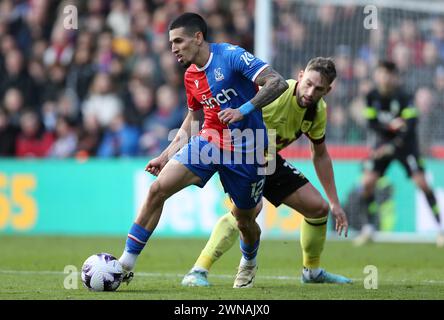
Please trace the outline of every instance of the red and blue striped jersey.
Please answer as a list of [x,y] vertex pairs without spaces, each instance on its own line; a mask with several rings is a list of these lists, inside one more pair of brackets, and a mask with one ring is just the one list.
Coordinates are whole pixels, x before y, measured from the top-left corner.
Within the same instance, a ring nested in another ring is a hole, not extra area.
[[[227,108],[237,109],[256,95],[258,88],[254,82],[256,78],[268,65],[241,47],[225,43],[210,43],[210,56],[205,66],[200,68],[193,64],[187,70],[184,77],[188,108],[194,112],[203,108],[204,114],[204,123],[200,135],[224,149],[228,148],[245,152],[253,151],[259,145],[266,147],[267,143],[266,128],[264,124],[261,110],[255,109],[241,121],[226,125],[219,122],[218,112]],[[254,133],[252,139],[250,135],[245,133],[247,129]],[[263,143],[258,142],[258,135],[262,135]]]

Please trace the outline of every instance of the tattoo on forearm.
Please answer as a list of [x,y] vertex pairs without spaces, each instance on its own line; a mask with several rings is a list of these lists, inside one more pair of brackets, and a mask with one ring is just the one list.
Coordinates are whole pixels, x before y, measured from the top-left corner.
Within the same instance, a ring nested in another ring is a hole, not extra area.
[[288,84],[282,76],[270,67],[269,67],[260,73],[255,82],[260,86],[264,86],[262,88],[250,102],[257,108],[262,108],[267,105],[273,101],[278,97],[288,88]]

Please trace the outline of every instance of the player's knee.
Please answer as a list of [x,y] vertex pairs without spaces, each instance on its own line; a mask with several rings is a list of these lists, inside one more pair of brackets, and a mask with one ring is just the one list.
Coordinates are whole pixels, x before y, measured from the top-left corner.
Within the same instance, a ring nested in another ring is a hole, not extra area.
[[319,217],[321,218],[327,216],[330,210],[330,208],[329,204],[325,201],[323,201],[322,205],[319,211]]
[[327,202],[323,200],[316,209],[313,213],[312,218],[322,218],[328,216],[329,210],[330,210],[329,206]]
[[237,226],[240,232],[243,233],[251,231],[254,226],[255,222],[255,220],[248,217],[238,217],[237,220]]
[[328,215],[330,208],[328,203],[323,199],[321,199],[318,203],[314,205],[309,209],[305,210],[303,213],[304,217],[313,219],[322,218],[328,216]]
[[150,187],[148,196],[151,201],[158,202],[164,201],[168,198],[168,194],[157,180],[155,180]]

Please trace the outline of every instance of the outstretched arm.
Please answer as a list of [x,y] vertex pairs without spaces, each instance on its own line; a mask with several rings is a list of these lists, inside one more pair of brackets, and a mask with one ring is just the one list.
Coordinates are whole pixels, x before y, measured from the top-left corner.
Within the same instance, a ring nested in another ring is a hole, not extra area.
[[325,142],[317,144],[311,143],[312,158],[317,175],[328,197],[332,214],[335,217],[336,223],[335,229],[340,236],[343,230],[346,238],[348,234],[348,223],[346,215],[340,204],[337,194],[334,177],[332,162],[327,149]]
[[184,146],[188,141],[191,135],[197,134],[201,126],[202,114],[202,110],[194,111],[190,110],[188,113],[176,135],[167,148],[157,157],[152,159],[146,166],[145,171],[157,176],[166,164],[170,158]]

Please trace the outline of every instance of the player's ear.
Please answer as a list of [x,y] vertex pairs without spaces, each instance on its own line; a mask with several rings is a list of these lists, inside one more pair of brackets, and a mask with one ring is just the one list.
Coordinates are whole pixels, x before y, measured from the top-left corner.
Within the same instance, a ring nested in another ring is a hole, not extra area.
[[303,77],[304,73],[304,70],[300,70],[298,76],[298,81],[301,81]]
[[195,38],[198,45],[201,45],[202,44],[204,40],[203,33],[200,31],[199,31],[195,33]]
[[325,94],[328,94],[332,88],[330,85],[327,89]]

